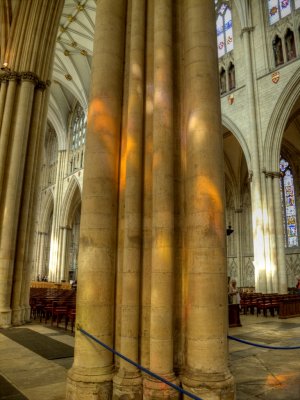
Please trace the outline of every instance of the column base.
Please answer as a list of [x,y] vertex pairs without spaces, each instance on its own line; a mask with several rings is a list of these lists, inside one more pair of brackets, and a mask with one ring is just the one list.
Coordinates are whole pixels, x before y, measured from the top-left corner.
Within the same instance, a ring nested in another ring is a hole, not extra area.
[[28,306],[24,306],[22,312],[22,321],[23,319],[24,323],[26,323],[31,321],[31,307],[27,305]]
[[14,308],[12,311],[12,318],[11,316],[12,321],[12,325],[15,326],[19,326],[24,324],[23,317],[23,309],[21,308]]
[[[112,400],[112,374],[103,374],[103,369],[85,369],[77,368],[72,367],[68,374],[66,386],[66,400]],[[89,371],[91,373],[88,375]]]
[[12,312],[10,308],[5,308],[7,309],[0,309],[0,328],[7,328],[11,326],[12,314]]
[[143,392],[142,379],[141,375],[138,371],[132,372],[127,371],[123,370],[119,370],[118,374],[114,376],[113,383],[113,400],[121,399],[124,400],[143,400]]
[[[160,381],[150,377],[151,376],[146,376],[143,382],[143,400],[148,400],[175,399],[179,399],[181,394],[170,386]],[[161,375],[161,377],[165,379],[174,384],[178,385],[178,382],[174,374],[170,374],[166,375]]]
[[[235,385],[233,376],[229,372],[228,375],[216,374],[205,374],[201,373],[197,374],[194,371],[190,373],[186,372],[185,373],[182,379],[182,385],[185,390],[197,396],[206,400],[236,400],[235,391]],[[185,400],[189,400],[189,397],[185,396],[184,397]]]

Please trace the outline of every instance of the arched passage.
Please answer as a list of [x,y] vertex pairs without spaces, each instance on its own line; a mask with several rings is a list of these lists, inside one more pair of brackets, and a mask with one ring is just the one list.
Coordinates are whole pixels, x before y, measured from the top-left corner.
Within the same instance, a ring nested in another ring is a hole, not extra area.
[[250,287],[254,286],[253,247],[251,199],[249,176],[250,155],[248,147],[241,134],[230,120],[225,118],[227,127],[223,126],[225,181],[226,209],[226,227],[233,229],[233,233],[227,237],[227,266],[228,276],[237,279],[239,287]]
[[64,280],[76,280],[77,274],[77,266],[79,243],[80,220],[81,212],[81,192],[79,184],[76,178],[74,176],[71,180],[64,199],[63,206],[61,233],[61,243],[62,249],[61,256],[62,276]]
[[40,222],[38,228],[36,242],[36,253],[34,274],[33,279],[39,280],[44,279],[48,277],[49,271],[50,249],[51,243],[51,235],[53,219],[54,200],[52,191],[50,190],[45,193],[45,197],[41,203],[41,209]]

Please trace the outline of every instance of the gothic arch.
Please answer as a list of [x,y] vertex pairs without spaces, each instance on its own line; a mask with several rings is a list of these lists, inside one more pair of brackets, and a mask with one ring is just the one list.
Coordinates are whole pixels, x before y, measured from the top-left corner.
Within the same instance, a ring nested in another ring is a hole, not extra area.
[[80,185],[77,179],[73,176],[70,182],[63,201],[62,206],[62,214],[61,218],[62,226],[70,226],[73,219],[74,213],[76,212],[77,208],[81,202],[81,192]]
[[245,157],[248,170],[250,171],[251,169],[251,158],[249,149],[245,139],[243,135],[239,129],[231,119],[227,116],[223,114],[222,117],[222,125],[226,127],[234,136],[237,140],[240,145]]
[[300,94],[300,67],[298,69],[284,88],[271,115],[267,129],[267,132],[263,152],[263,156],[267,170],[276,171],[278,170],[278,162],[280,155],[281,144],[285,128],[292,109]]
[[46,192],[46,197],[41,203],[41,210],[43,210],[41,213],[40,219],[39,230],[41,232],[46,232],[47,230],[49,220],[54,208],[54,199],[53,194],[51,190],[50,190]]

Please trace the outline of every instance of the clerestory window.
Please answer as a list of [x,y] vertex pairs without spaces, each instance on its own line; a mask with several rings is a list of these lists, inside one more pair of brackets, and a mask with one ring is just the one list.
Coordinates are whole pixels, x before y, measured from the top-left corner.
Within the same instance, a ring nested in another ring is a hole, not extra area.
[[231,10],[227,2],[215,0],[216,16],[217,43],[218,51],[218,57],[221,57],[232,50],[233,50],[233,40],[232,19],[232,15]]
[[295,10],[300,8],[300,0],[267,0],[268,4],[268,11],[269,21],[270,25],[271,25],[277,22],[281,19],[289,15]]

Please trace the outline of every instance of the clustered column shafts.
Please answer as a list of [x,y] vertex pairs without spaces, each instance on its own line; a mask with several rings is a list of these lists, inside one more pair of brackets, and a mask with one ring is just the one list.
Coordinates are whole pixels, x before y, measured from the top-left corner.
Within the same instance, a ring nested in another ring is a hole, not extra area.
[[[208,399],[233,400],[233,382],[227,367],[227,316],[224,205],[220,109],[218,88],[214,4],[212,0],[102,0],[97,2],[93,61],[87,132],[82,201],[77,300],[77,323],[111,347],[119,346],[121,352],[172,382],[181,382],[187,389]],[[23,322],[28,314],[28,294],[36,202],[37,169],[42,147],[49,90],[45,87],[53,65],[53,48],[64,0],[20,0],[17,4],[12,25],[9,29],[5,57],[12,72],[0,84],[0,215],[2,224],[0,240],[0,326]],[[109,351],[96,346],[78,331],[75,338],[74,364],[68,374],[67,399],[77,400],[104,399],[122,397],[139,399],[178,398],[177,392],[152,378],[141,376],[137,369],[122,361],[116,361]],[[61,252],[54,256],[56,261],[63,258],[66,229],[60,232],[56,221],[54,239],[62,239]],[[178,253],[183,255],[175,269],[174,242],[183,246]],[[180,351],[174,344],[175,325],[179,332]],[[181,308],[175,316],[185,316],[174,324],[174,303]],[[175,203],[182,196],[176,212],[182,222],[175,225]],[[121,303],[116,324],[116,296]],[[40,80],[44,83],[45,95],[39,91]],[[58,268],[54,280],[64,276]],[[117,282],[115,269],[119,262],[119,273]],[[62,172],[58,169],[57,178],[62,180]],[[217,296],[211,297],[211,284]],[[179,114],[175,115],[174,96]],[[175,281],[180,294],[174,293]],[[174,175],[177,162],[181,167]],[[178,278],[175,271],[183,271]],[[120,286],[116,295],[116,283]]]
[[[7,20],[6,25],[8,37],[5,41],[6,48],[0,50],[5,54],[3,62],[7,63],[7,71],[1,75],[0,108],[0,188],[0,217],[1,221],[0,244],[0,326],[6,326],[23,323],[28,318],[29,280],[31,276],[31,265],[29,265],[29,255],[32,251],[30,237],[32,233],[30,220],[34,219],[32,210],[37,171],[33,166],[39,157],[35,147],[44,133],[36,130],[45,128],[47,103],[40,96],[40,89],[47,87],[46,82],[50,77],[54,54],[55,36],[51,35],[57,28],[63,5],[63,0],[32,0],[29,5],[29,1],[22,0],[16,3],[10,27]],[[38,48],[48,35],[52,38],[47,40],[48,46],[41,46],[41,51],[35,52],[32,37]],[[38,57],[41,69],[30,68]],[[47,55],[48,64],[44,66],[45,58],[43,52]],[[2,2],[0,5],[2,13],[6,3]],[[26,58],[23,52],[26,47]],[[29,65],[25,60],[31,60]]]
[[[125,1],[104,0],[97,5],[95,42],[85,158],[80,238],[77,307],[77,322],[86,330],[125,355],[174,383],[179,381],[174,372],[174,360],[176,359],[183,385],[189,390],[210,399],[234,399],[233,379],[227,368],[227,282],[225,245],[223,161],[219,94],[217,80],[217,63],[214,10],[214,2],[189,0],[174,3],[170,0],[128,1],[124,10]],[[116,359],[105,349],[95,347],[78,331],[75,338],[75,354],[73,366],[68,375],[67,400],[82,400],[126,397],[138,399],[176,398],[180,395],[173,389],[143,374],[143,387],[138,369],[122,360]],[[184,298],[186,309],[176,315],[183,315],[180,330],[182,349],[174,349],[174,303],[183,306],[174,292],[175,280],[177,289],[188,295]],[[182,253],[187,255],[179,260],[180,278],[174,276],[174,239],[178,243],[182,243]],[[177,211],[186,228],[174,223],[174,203],[179,192],[185,199]],[[177,101],[183,103],[179,116],[174,115],[174,96],[181,96]],[[184,165],[174,178],[175,159]],[[208,291],[212,281],[216,295],[213,299]],[[186,187],[183,195],[178,187],[183,181]],[[175,141],[180,144],[175,157]],[[179,22],[184,31],[179,33]]]

